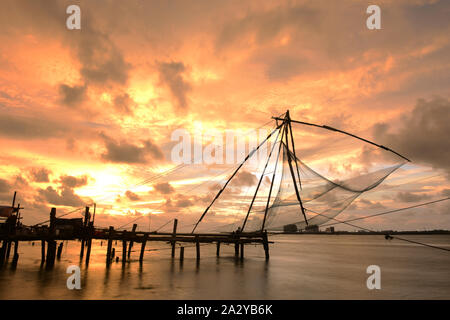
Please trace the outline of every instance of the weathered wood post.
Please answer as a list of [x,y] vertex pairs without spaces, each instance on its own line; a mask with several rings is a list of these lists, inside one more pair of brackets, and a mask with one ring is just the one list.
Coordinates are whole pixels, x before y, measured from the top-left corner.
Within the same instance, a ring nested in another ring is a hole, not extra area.
[[56,219],[56,208],[52,208],[50,214],[50,219],[49,234],[47,238],[48,247],[47,249],[46,264],[46,268],[52,268],[54,265],[55,260],[56,256],[56,243],[55,239]]
[[115,248],[112,248],[112,259],[111,257],[112,261],[115,257]]
[[18,249],[18,244],[20,243],[16,240],[14,243],[14,251],[12,263],[12,268],[14,268],[18,265],[17,264],[19,258]]
[[235,243],[235,257],[238,257],[239,255],[239,244],[237,240]]
[[219,257],[220,255],[220,246],[221,242],[219,240],[217,243],[216,254],[216,256]]
[[0,267],[3,266],[4,262],[5,262],[5,258],[7,246],[7,240],[3,240],[2,246],[0,250]]
[[180,246],[180,262],[183,262],[184,258],[184,247],[182,246]]
[[84,254],[84,250],[86,234],[87,229],[89,220],[90,218],[89,211],[89,207],[86,207],[85,212],[84,220],[83,225],[82,235],[81,242],[80,255],[80,259],[82,259]]
[[196,238],[196,258],[198,262],[200,259],[200,245],[199,238],[198,236],[194,237]]
[[86,262],[86,267],[89,263],[91,250],[92,242],[93,231],[94,227],[93,226],[93,222],[89,222],[88,227],[88,233],[87,246],[86,259],[85,264]]
[[144,255],[146,244],[148,238],[148,234],[145,234],[143,237],[141,246],[139,262],[142,263],[143,261]]
[[6,256],[5,260],[8,261],[9,259],[11,248],[12,243],[11,241],[7,241]]
[[[128,252],[128,259],[130,259],[131,250],[133,246],[133,241],[132,239],[134,238],[131,238],[129,243]],[[135,232],[137,227],[137,224],[133,224],[132,231],[132,237],[134,237],[135,236]]]
[[172,258],[176,257],[175,256],[175,250],[176,240],[175,242],[177,226],[178,220],[176,219],[174,219],[173,231],[172,236],[175,239],[171,241],[172,250],[171,255]]
[[127,256],[127,241],[125,240],[127,235],[127,232],[125,231],[123,231],[123,235],[122,248],[123,246],[122,255],[122,264],[125,264]]
[[42,265],[45,261],[45,240],[41,240],[41,263]]
[[244,244],[245,243],[241,242],[240,249],[240,259],[243,260],[244,258]]
[[263,235],[263,243],[265,254],[265,259],[268,260],[269,260],[269,246],[268,242],[267,231],[264,231],[262,237]]
[[114,228],[115,227],[111,226],[109,228],[108,238],[107,247],[106,262],[108,266],[112,261],[111,251],[112,247],[112,239],[114,231]]
[[63,247],[63,242],[61,242],[58,247],[57,252],[57,260],[60,260],[61,258],[62,251]]

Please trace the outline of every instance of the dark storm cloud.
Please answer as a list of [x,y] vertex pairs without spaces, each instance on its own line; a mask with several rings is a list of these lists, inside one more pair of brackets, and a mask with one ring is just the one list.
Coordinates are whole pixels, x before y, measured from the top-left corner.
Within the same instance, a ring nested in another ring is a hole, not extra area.
[[101,155],[101,158],[106,161],[114,162],[119,163],[128,163],[132,164],[141,163],[146,163],[152,160],[159,160],[163,159],[163,154],[160,148],[153,143],[149,140],[143,141],[142,145],[140,146],[129,143],[125,141],[120,141],[118,142],[103,134],[102,133],[102,137],[105,143],[106,152]]
[[133,101],[127,93],[123,93],[123,94],[116,95],[113,102],[116,109],[117,110],[122,113],[130,113]]
[[398,192],[395,199],[404,202],[416,202],[426,200],[430,198],[430,196],[426,194],[419,194],[411,192]]
[[164,85],[168,87],[173,97],[177,103],[177,107],[183,109],[187,108],[188,104],[187,94],[192,88],[190,84],[183,78],[183,74],[186,70],[186,66],[181,62],[172,62],[168,63],[164,62],[157,62],[157,66],[159,74],[160,82]]
[[51,174],[51,171],[45,168],[32,168],[29,170],[30,178],[31,176],[31,181],[41,183],[49,182],[49,174]]
[[136,201],[140,200],[140,197],[136,194],[129,190],[128,189],[125,193],[126,197],[130,200],[132,201]]
[[450,175],[450,127],[449,123],[450,115],[450,103],[448,99],[436,97],[430,100],[419,99],[414,109],[408,114],[402,117],[400,121],[391,125],[383,123],[380,123],[374,126],[374,137],[380,142],[391,147],[395,150],[409,158],[414,162],[421,163],[446,170]]
[[72,86],[72,87],[65,84],[61,84],[59,87],[59,91],[62,103],[68,106],[75,106],[79,104],[85,100],[86,96],[86,86]]
[[0,135],[2,136],[19,139],[33,139],[48,138],[62,135],[68,131],[68,129],[60,123],[55,122],[51,120],[48,120],[44,117],[36,117],[16,115],[2,113],[0,116]]
[[85,202],[77,195],[74,193],[73,189],[69,188],[62,188],[59,192],[50,186],[45,189],[38,189],[39,196],[50,204],[76,207],[80,206],[84,206]]
[[78,177],[72,176],[65,175],[61,176],[59,181],[60,183],[63,188],[75,188],[87,185],[88,181],[88,177],[86,175]]
[[158,183],[153,186],[156,191],[162,194],[169,194],[174,192],[175,191],[173,187],[167,182],[160,182],[162,183]]

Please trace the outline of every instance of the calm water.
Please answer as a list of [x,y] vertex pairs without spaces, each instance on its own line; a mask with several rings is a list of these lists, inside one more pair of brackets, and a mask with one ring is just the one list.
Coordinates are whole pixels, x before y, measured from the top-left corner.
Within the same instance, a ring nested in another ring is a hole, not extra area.
[[[194,247],[185,248],[185,261],[181,266],[178,258],[179,250],[175,260],[171,259],[168,244],[152,242],[147,247],[161,250],[147,252],[142,267],[138,261],[140,244],[135,245],[131,261],[123,267],[121,262],[112,264],[109,269],[105,268],[106,243],[94,242],[89,269],[79,262],[80,243],[72,241],[65,245],[61,260],[56,262],[55,268],[51,271],[40,268],[40,243],[21,243],[19,249],[20,259],[16,270],[11,270],[10,264],[0,271],[0,299],[450,299],[450,253],[434,249],[413,245],[396,240],[388,241],[381,236],[333,235],[283,235],[270,238],[276,243],[271,246],[271,259],[266,264],[261,246],[245,246],[245,258],[242,262],[234,258],[234,247],[222,245],[220,258],[215,258],[215,245],[201,245],[201,261],[197,266]],[[82,290],[68,290],[66,286],[66,267],[74,264],[81,266]],[[378,265],[381,269],[381,290],[368,290],[366,286],[366,268],[370,265]],[[407,238],[450,248],[450,236],[446,235],[418,236],[403,236]],[[119,242],[115,246],[117,251],[122,250]]]

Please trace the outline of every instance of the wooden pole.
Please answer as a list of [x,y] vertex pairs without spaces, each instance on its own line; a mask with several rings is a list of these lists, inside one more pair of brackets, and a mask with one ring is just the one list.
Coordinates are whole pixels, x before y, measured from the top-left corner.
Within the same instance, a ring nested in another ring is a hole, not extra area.
[[114,228],[115,227],[111,226],[109,228],[108,240],[107,247],[106,262],[108,266],[111,263],[112,259],[111,255],[112,243],[112,237],[114,232]]
[[91,249],[92,242],[93,230],[93,223],[91,222],[89,222],[88,231],[87,248],[86,257],[86,261],[85,262],[87,266],[89,264]]
[[145,249],[148,236],[148,234],[145,234],[142,241],[140,255],[139,262],[142,263],[143,261]]
[[236,240],[235,245],[235,257],[238,257],[239,255],[239,244]]
[[200,244],[198,236],[196,236],[196,258],[198,262],[200,259]]
[[243,260],[244,258],[244,243],[241,243],[240,250],[240,259]]
[[41,240],[41,263],[42,265],[45,261],[45,240]]
[[221,242],[219,240],[217,243],[216,254],[216,256],[219,257],[220,255],[220,246]]
[[55,234],[56,224],[56,208],[52,208],[50,214],[50,221],[49,232],[48,241],[47,239],[48,244],[46,260],[46,268],[52,268],[54,265],[55,260],[56,256],[56,241],[54,240]]
[[88,226],[89,218],[90,220],[89,213],[89,207],[86,207],[85,212],[83,227],[82,237],[81,242],[80,254],[80,258],[82,259],[84,254],[84,250],[86,238],[86,231]]
[[[133,246],[133,240],[130,240],[129,244],[128,253],[128,259],[130,259],[131,250]],[[137,224],[133,224],[132,231],[132,236],[134,236],[137,226]]]
[[0,250],[0,267],[3,266],[4,262],[5,262],[5,258],[7,245],[7,240],[3,240],[2,246]]
[[[173,231],[172,235],[174,239],[176,237],[176,233],[178,220],[176,219],[174,219]],[[171,245],[172,245],[172,249],[171,256],[173,259],[175,256],[175,249],[176,241],[174,240],[172,240]]]
[[12,243],[11,241],[7,241],[6,256],[5,260],[8,261],[9,259],[11,248]]
[[125,240],[126,238],[126,231],[124,231],[123,234],[123,238],[124,238],[122,242],[122,248],[123,246],[122,255],[122,264],[125,264],[127,256],[127,241]]
[[12,263],[12,268],[14,268],[18,265],[17,264],[19,258],[18,249],[18,244],[20,243],[16,240],[14,243],[14,251]]
[[267,231],[263,232],[263,244],[265,253],[265,257],[266,261],[269,260],[269,248],[267,235]]
[[60,260],[61,258],[62,251],[63,247],[63,242],[61,242],[58,247],[57,252],[57,260]]
[[180,262],[183,262],[184,258],[184,248],[182,245],[180,248]]

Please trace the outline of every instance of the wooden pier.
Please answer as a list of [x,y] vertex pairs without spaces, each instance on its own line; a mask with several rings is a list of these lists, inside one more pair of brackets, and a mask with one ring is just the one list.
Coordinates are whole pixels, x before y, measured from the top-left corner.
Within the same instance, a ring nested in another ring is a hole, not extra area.
[[113,226],[106,228],[95,228],[93,217],[91,220],[90,208],[86,207],[84,218],[78,229],[68,231],[61,227],[62,219],[56,218],[56,209],[52,207],[48,226],[25,226],[17,223],[16,215],[10,216],[0,230],[0,267],[4,266],[8,261],[12,244],[14,244],[14,249],[12,265],[16,266],[19,258],[18,248],[20,241],[36,241],[41,243],[41,264],[50,270],[54,265],[56,260],[60,260],[64,241],[71,240],[77,240],[81,241],[80,250],[80,260],[85,259],[85,264],[89,265],[92,244],[92,240],[105,240],[107,243],[105,255],[105,261],[108,266],[114,261],[115,253],[113,242],[122,242],[122,251],[121,262],[125,263],[130,260],[130,255],[134,244],[140,244],[139,263],[143,262],[147,242],[157,241],[171,244],[171,257],[175,259],[176,251],[176,245],[180,244],[179,258],[181,263],[184,259],[184,244],[191,243],[195,245],[197,262],[201,260],[200,244],[216,244],[216,256],[220,257],[220,249],[222,244],[234,245],[236,258],[244,259],[244,249],[246,244],[261,244],[265,252],[265,259],[269,259],[269,242],[266,232],[245,233],[241,232],[225,233],[177,233],[178,220],[174,218],[173,229],[172,233],[156,232],[147,232],[137,231],[137,224],[132,225],[131,230],[115,230]]

